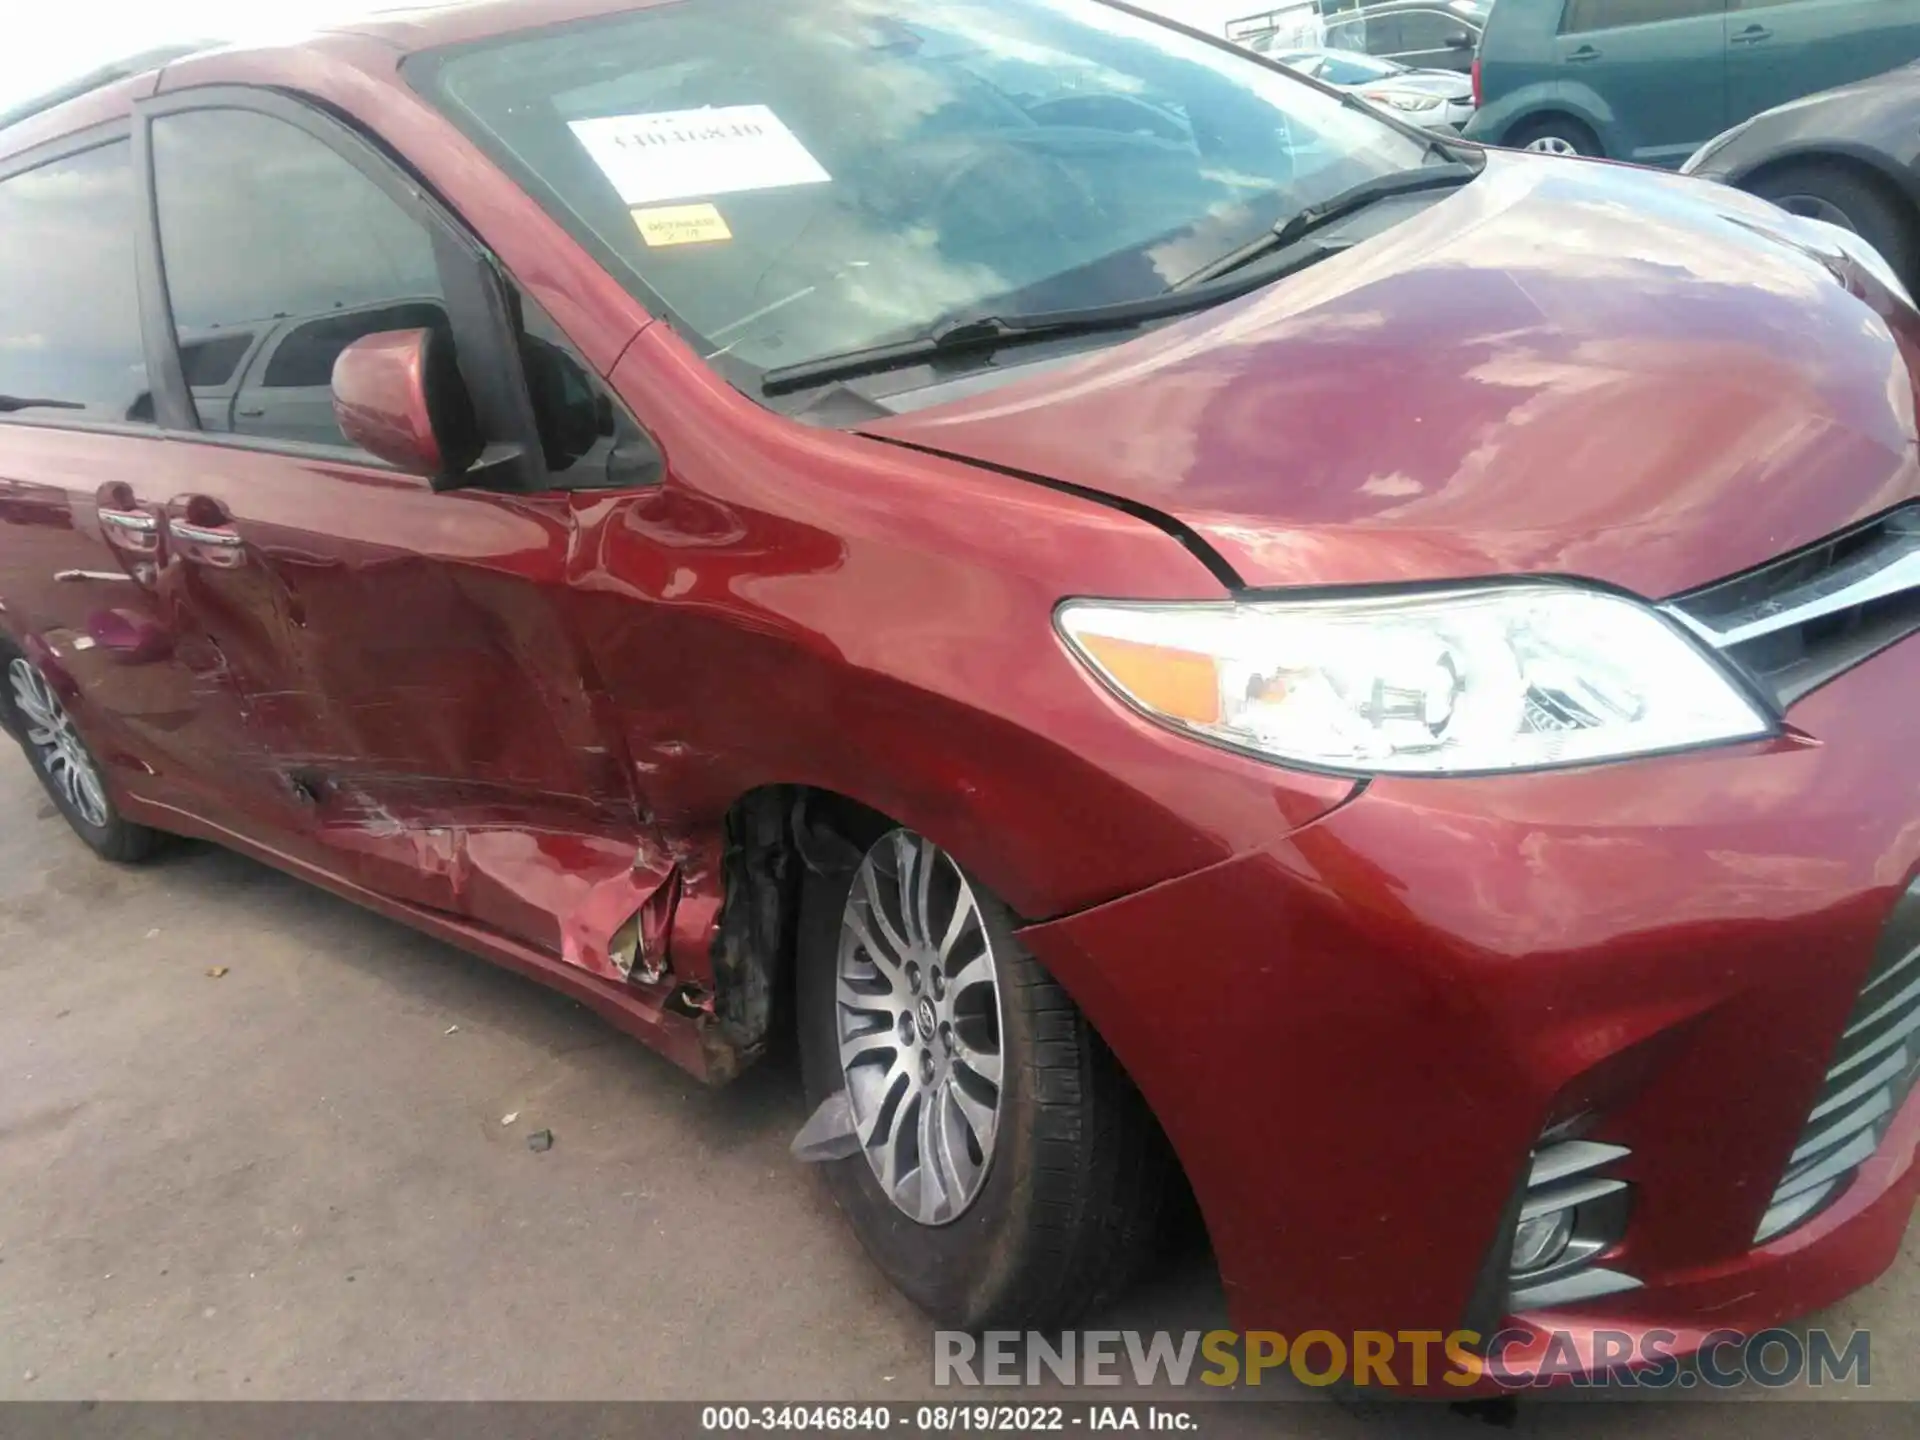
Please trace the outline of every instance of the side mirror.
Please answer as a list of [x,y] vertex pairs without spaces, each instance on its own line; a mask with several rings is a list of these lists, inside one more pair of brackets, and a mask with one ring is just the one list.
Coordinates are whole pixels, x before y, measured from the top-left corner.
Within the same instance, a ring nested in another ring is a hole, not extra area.
[[1452,32],[1443,38],[1442,44],[1445,48],[1461,51],[1473,51],[1476,45],[1475,37],[1466,31]]
[[427,328],[369,334],[344,347],[334,363],[331,385],[335,418],[345,439],[404,472],[429,479],[436,489],[453,488],[478,457],[483,446],[471,404],[447,338]]

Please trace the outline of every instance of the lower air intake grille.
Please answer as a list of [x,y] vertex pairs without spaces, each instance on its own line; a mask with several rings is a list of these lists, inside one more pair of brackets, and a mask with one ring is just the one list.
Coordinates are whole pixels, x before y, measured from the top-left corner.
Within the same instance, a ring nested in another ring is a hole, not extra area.
[[1631,1185],[1611,1173],[1611,1167],[1631,1154],[1626,1148],[1587,1140],[1544,1138],[1534,1152],[1514,1234],[1508,1305],[1514,1313],[1570,1304],[1640,1287],[1639,1279],[1596,1263],[1617,1244],[1625,1230],[1631,1199]]
[[1918,881],[1902,898],[1882,935],[1873,969],[1848,1020],[1822,1090],[1756,1235],[1756,1243],[1768,1241],[1808,1220],[1839,1197],[1857,1169],[1876,1149],[1920,1076],[1920,885]]

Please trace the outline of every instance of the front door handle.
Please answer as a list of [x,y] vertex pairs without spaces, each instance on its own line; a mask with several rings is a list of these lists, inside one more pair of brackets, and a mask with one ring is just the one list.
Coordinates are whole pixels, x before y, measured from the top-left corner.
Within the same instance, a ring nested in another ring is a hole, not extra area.
[[1587,44],[1583,44],[1572,52],[1566,57],[1568,62],[1581,64],[1594,62],[1602,58],[1601,53],[1597,48]]
[[102,523],[130,534],[147,535],[153,534],[158,529],[158,523],[154,516],[140,512],[103,509],[97,512]]
[[169,532],[175,539],[197,545],[226,548],[239,548],[243,543],[242,537],[236,532],[197,525],[181,519],[173,519],[169,525]]
[[1730,41],[1735,44],[1758,44],[1771,38],[1773,33],[1768,27],[1754,23],[1732,36]]

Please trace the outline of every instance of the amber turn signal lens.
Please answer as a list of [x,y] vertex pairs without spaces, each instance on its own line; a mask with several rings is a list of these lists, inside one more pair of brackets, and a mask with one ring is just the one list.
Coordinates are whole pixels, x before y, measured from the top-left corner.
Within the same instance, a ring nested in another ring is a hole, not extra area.
[[1218,670],[1214,658],[1194,652],[1091,633],[1078,634],[1077,643],[1108,675],[1117,686],[1139,704],[1166,717],[1198,725],[1218,724],[1221,717]]

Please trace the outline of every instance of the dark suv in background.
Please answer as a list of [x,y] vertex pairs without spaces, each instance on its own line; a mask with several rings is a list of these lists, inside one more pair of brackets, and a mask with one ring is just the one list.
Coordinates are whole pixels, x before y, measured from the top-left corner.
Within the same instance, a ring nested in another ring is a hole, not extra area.
[[1913,0],[1500,0],[1485,28],[1477,64],[1479,109],[1467,132],[1471,139],[1547,152],[1595,155],[1672,168],[1722,130],[1775,105],[1888,70],[1920,56],[1920,4]]
[[1394,0],[1390,2],[1331,13],[1326,16],[1326,45],[1385,58],[1415,69],[1447,69],[1469,72],[1491,9],[1490,0]]

